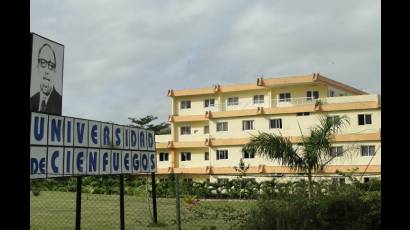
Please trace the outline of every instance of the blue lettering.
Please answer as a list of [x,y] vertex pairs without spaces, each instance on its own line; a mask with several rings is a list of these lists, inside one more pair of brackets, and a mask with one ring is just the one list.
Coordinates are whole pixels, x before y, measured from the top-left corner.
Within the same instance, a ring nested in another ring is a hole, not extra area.
[[89,157],[88,162],[89,168],[88,166],[89,170],[87,171],[91,172],[95,172],[97,169],[97,152],[89,152]]
[[84,151],[83,153],[82,151],[78,153],[77,158],[77,171],[82,172],[83,172],[83,163]]
[[155,169],[156,165],[155,167],[155,156],[156,158],[155,154],[151,154],[150,156],[151,164],[151,168],[150,166],[151,170]]
[[83,123],[77,123],[77,136],[78,140],[77,138],[79,144],[83,143],[83,139],[84,129],[85,124]]
[[153,146],[153,137],[152,133],[147,133],[148,144],[149,148],[152,148]]
[[38,170],[38,162],[36,158],[31,158],[31,174],[36,174]]
[[131,139],[131,147],[134,148],[137,144],[137,138],[135,130],[131,130],[130,132],[132,133],[130,133]]
[[104,145],[109,145],[110,143],[110,132],[109,127],[105,126],[104,129]]
[[35,138],[37,141],[41,141],[43,139],[44,135],[44,124],[45,120],[44,117],[41,117],[40,120],[40,125],[39,122],[39,117],[35,117],[34,120],[34,134]]
[[52,170],[54,173],[58,173],[58,168],[56,164],[56,158],[60,157],[59,156],[59,151],[57,150],[53,152],[51,159],[51,166]]
[[69,173],[71,172],[71,151],[69,150],[67,150],[66,155],[66,159],[65,157],[66,163],[66,172]]
[[128,129],[126,129],[125,132],[125,147],[128,147]]
[[112,161],[113,169],[116,171],[120,170],[119,169],[120,156],[119,152],[113,152],[112,157]]
[[117,138],[115,143],[117,147],[118,146],[121,144],[120,136],[119,135],[121,131],[121,129],[120,128],[116,128],[115,130],[116,138]]
[[142,166],[144,170],[147,170],[148,166],[148,156],[146,154],[142,154],[142,160],[141,158],[142,164]]
[[124,166],[127,171],[129,170],[129,153],[123,153],[125,154],[124,159]]
[[139,156],[138,154],[134,154],[132,157],[132,163],[134,164],[132,164],[135,171],[138,171],[140,166],[140,161]]
[[103,157],[103,169],[104,173],[106,170],[106,166],[108,166],[108,161],[109,153],[108,152],[104,152]]
[[47,173],[46,172],[46,160],[45,158],[41,158],[39,164],[40,173],[43,174]]
[[61,129],[62,125],[61,124],[61,120],[57,120],[58,122],[58,126],[56,123],[56,119],[52,119],[51,122],[51,141],[54,142],[56,138],[59,143],[61,140]]
[[98,127],[97,125],[93,125],[91,132],[91,134],[92,140],[94,144],[98,144],[97,139],[97,134],[98,136],[97,131],[97,127]]
[[145,148],[145,137],[144,132],[140,132],[140,146],[141,148]]
[[70,143],[71,141],[71,121],[67,121],[67,125],[66,128],[67,130],[66,135],[67,133],[66,138],[66,143]]

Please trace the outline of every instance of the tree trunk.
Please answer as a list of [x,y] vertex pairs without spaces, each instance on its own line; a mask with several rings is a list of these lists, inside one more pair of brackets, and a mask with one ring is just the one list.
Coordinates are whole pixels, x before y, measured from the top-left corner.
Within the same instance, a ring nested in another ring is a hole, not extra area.
[[312,194],[312,188],[313,190],[312,183],[312,178],[311,171],[309,171],[308,174],[308,182],[309,180],[308,187],[308,191],[309,199],[311,198]]

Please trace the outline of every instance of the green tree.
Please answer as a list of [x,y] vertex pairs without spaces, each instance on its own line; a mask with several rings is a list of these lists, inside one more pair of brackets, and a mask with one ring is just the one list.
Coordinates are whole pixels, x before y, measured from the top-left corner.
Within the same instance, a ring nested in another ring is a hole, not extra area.
[[129,117],[128,119],[134,124],[130,125],[138,128],[142,128],[145,129],[152,130],[156,133],[154,134],[170,134],[171,132],[169,123],[163,122],[159,124],[152,124],[150,123],[157,119],[158,119],[158,117],[150,115],[147,115],[147,116],[140,118],[133,118]]
[[248,144],[245,145],[242,151],[252,153],[256,153],[268,159],[279,161],[281,165],[288,166],[292,170],[302,172],[308,176],[308,189],[309,199],[312,195],[313,185],[312,178],[312,174],[322,171],[325,165],[326,165],[336,156],[332,156],[331,151],[331,143],[335,133],[337,133],[346,123],[350,124],[346,116],[342,116],[332,120],[328,115],[324,115],[319,118],[319,123],[310,129],[310,135],[304,136],[300,128],[302,142],[297,145],[292,144],[291,140],[280,133],[279,135],[266,133],[261,133],[257,136],[253,136]]

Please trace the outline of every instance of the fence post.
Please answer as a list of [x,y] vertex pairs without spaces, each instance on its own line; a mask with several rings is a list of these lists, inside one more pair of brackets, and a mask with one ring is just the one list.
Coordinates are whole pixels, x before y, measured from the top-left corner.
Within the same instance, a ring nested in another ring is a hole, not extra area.
[[75,228],[76,230],[80,230],[81,220],[81,198],[82,182],[82,178],[81,176],[77,176],[77,183],[76,200],[76,221]]
[[175,180],[176,196],[176,216],[177,230],[181,230],[181,226],[180,213],[180,207],[179,190],[179,183],[178,174],[175,174]]
[[125,230],[124,210],[124,181],[123,174],[121,174],[120,177],[120,228],[121,230]]
[[155,173],[151,173],[152,185],[152,194],[153,210],[153,221],[155,225],[157,222],[157,212],[156,195],[156,188]]

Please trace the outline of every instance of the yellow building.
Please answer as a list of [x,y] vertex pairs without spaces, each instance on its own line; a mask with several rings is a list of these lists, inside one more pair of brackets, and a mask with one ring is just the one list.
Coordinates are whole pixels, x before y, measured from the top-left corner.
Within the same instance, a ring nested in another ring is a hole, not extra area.
[[221,86],[217,85],[206,88],[179,90],[169,90],[168,95],[171,100],[171,114],[168,119],[171,124],[171,135],[156,135],[157,149],[158,175],[160,179],[171,173],[181,174],[187,180],[202,181],[207,180],[214,182],[219,179],[235,178],[238,174],[234,169],[242,157],[246,164],[250,165],[247,176],[260,180],[269,179],[273,176],[280,176],[287,179],[300,179],[301,175],[273,161],[264,159],[256,155],[243,155],[241,150],[243,145],[247,143],[252,135],[256,135],[260,132],[277,133],[290,137],[296,145],[302,129],[303,134],[308,134],[311,127],[317,123],[319,116],[326,114],[333,116],[347,115],[351,123],[335,135],[332,151],[339,156],[333,159],[316,178],[337,178],[336,170],[348,171],[356,168],[355,175],[363,180],[367,180],[371,177],[380,177],[381,169],[381,150],[380,135],[381,123],[380,96],[364,92],[355,88],[317,74],[310,75],[263,79],[259,78],[253,83]]

